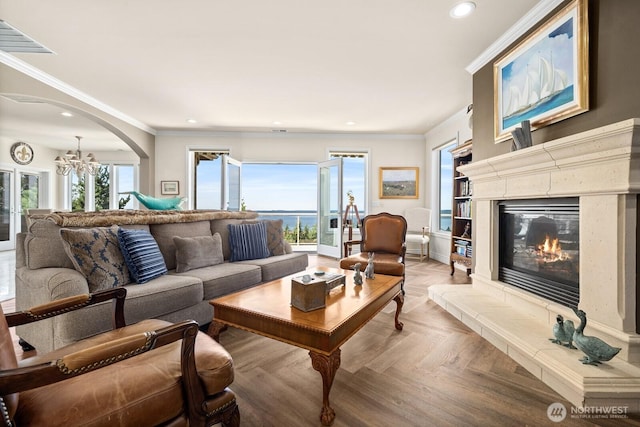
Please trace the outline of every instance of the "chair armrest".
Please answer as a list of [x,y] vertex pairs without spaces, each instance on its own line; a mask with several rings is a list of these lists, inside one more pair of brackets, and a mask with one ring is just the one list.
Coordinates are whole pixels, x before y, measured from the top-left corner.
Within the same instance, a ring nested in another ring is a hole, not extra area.
[[[192,320],[172,325],[153,331],[148,331],[119,339],[75,352],[53,361],[28,367],[4,370],[0,371],[0,395],[6,395],[52,384],[99,369],[144,353],[182,339],[182,365],[183,376],[192,376],[196,378],[194,350],[196,336],[198,332],[198,323]],[[190,366],[193,370],[192,374],[188,371]]]
[[345,256],[351,255],[350,254],[350,252],[351,246],[359,244],[363,243],[362,242],[361,240],[347,240],[343,242]]
[[9,327],[18,326],[53,317],[101,302],[113,300],[114,313],[113,316],[113,329],[125,327],[124,310],[124,303],[127,292],[126,288],[118,287],[89,294],[79,295],[64,298],[40,305],[18,312],[5,314],[6,319]]

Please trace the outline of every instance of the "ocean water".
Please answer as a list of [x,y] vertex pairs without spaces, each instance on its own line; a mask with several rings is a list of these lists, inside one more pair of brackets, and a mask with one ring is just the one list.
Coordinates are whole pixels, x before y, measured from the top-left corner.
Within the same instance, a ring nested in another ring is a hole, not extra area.
[[283,228],[288,227],[290,229],[294,229],[299,219],[302,229],[306,226],[310,228],[317,225],[317,211],[270,211],[268,212],[260,212],[259,219],[270,220],[276,220],[283,219]]

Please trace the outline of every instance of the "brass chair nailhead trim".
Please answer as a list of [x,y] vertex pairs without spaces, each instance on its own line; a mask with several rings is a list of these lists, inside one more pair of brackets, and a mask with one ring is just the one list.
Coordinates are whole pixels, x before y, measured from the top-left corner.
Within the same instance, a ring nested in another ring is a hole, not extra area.
[[106,359],[100,360],[79,368],[73,369],[69,369],[64,363],[62,359],[57,359],[56,364],[62,373],[67,374],[79,374],[103,367],[128,358],[145,352],[151,348],[151,333],[146,332],[147,339],[144,345],[123,354],[116,355]]

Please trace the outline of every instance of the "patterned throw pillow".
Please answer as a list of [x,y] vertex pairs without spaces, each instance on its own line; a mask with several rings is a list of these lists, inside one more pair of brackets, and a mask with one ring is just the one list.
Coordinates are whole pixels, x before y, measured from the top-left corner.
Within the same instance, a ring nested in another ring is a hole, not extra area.
[[70,258],[76,270],[83,274],[87,280],[90,292],[130,284],[130,276],[119,246],[117,234],[119,226],[99,227],[87,229],[74,229],[64,228],[60,229],[65,251]]
[[213,236],[202,236],[187,238],[177,236],[173,238],[176,249],[176,272],[181,273],[197,268],[215,265],[223,263],[222,239],[219,233],[215,233]]
[[266,225],[263,221],[258,223],[232,224],[228,224],[229,234],[229,243],[231,250],[231,261],[238,261],[256,259],[260,259],[268,257],[270,253],[267,246]]
[[142,229],[128,229],[120,228],[117,235],[122,253],[132,278],[137,284],[142,284],[167,273],[167,268],[163,257],[160,251],[157,243],[149,231]]

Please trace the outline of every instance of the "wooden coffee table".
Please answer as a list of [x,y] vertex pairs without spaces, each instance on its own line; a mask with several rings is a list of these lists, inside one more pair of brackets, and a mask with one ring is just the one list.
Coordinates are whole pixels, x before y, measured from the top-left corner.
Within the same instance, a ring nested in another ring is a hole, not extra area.
[[[303,348],[308,349],[313,368],[321,373],[323,384],[323,405],[320,416],[323,425],[332,425],[336,415],[329,403],[329,395],[336,372],[340,365],[340,346],[344,343],[392,300],[396,301],[395,326],[396,330],[402,330],[403,325],[398,319],[404,300],[401,290],[402,277],[376,274],[374,279],[363,279],[363,285],[356,286],[353,279],[354,271],[322,267],[318,267],[210,301],[214,308],[214,316],[208,331],[213,338],[218,340],[220,332],[228,326],[232,326]],[[306,313],[291,306],[291,278],[320,271],[343,273],[346,277],[346,285],[334,288],[326,298],[326,307]]]

